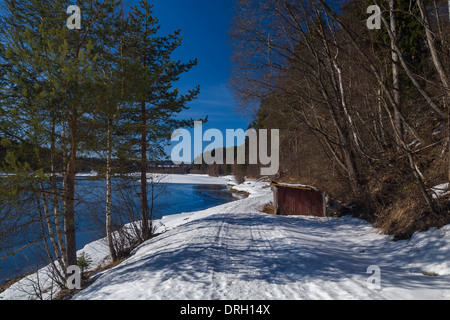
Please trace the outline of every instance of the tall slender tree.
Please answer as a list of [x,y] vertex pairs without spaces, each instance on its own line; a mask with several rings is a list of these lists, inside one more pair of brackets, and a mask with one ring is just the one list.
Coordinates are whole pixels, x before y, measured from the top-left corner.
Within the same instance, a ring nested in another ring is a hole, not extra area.
[[180,29],[166,36],[160,36],[158,21],[153,15],[152,8],[148,1],[143,0],[137,5],[133,7],[129,15],[129,22],[124,37],[124,51],[128,88],[131,98],[129,106],[123,110],[123,122],[121,126],[128,135],[127,143],[129,152],[139,161],[141,170],[140,174],[141,188],[140,192],[142,225],[142,240],[148,239],[151,235],[152,230],[147,191],[147,174],[149,159],[155,159],[164,153],[164,144],[168,142],[174,129],[183,126],[192,125],[191,120],[178,120],[177,115],[182,111],[188,109],[188,103],[197,97],[199,90],[198,86],[185,94],[181,94],[175,85],[181,75],[189,70],[197,64],[197,60],[192,60],[185,63],[173,59],[172,56],[175,49],[181,45]]
[[[51,172],[53,179],[56,175],[56,156],[61,159],[59,166],[64,176],[62,190],[56,188],[56,183],[52,183],[52,190],[39,190],[40,193],[58,196],[52,200],[56,213],[61,203],[64,226],[64,248],[60,248],[66,265],[77,265],[75,226],[75,178],[77,157],[82,147],[82,143],[89,135],[95,123],[102,106],[98,90],[103,85],[102,66],[99,62],[102,51],[100,44],[109,31],[108,26],[114,19],[113,15],[118,5],[118,0],[92,1],[81,7],[83,21],[81,30],[69,30],[66,25],[68,17],[66,10],[69,5],[68,1],[5,0],[7,10],[4,22],[8,27],[1,30],[1,47],[7,72],[3,79],[5,81],[1,119],[3,134],[17,141],[24,141],[39,149],[51,149],[52,169],[44,161],[38,163],[33,159],[27,159],[35,165],[25,172],[29,178],[36,177],[36,172]],[[49,175],[38,175],[43,180]],[[58,242],[61,247],[63,243],[59,237]],[[62,229],[57,223],[56,228]],[[50,236],[55,235],[49,230]]]

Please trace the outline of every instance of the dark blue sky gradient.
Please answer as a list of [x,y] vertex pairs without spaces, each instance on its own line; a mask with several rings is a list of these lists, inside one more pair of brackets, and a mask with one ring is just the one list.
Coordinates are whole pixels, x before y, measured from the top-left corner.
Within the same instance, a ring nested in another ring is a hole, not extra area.
[[[225,138],[225,129],[236,129],[241,128],[245,131],[248,126],[248,119],[239,115],[235,110],[232,94],[228,87],[231,65],[231,49],[228,34],[233,13],[235,0],[154,0],[153,4],[154,16],[159,20],[161,35],[167,35],[180,27],[184,43],[175,51],[174,58],[183,61],[198,58],[198,65],[182,76],[177,86],[183,93],[199,84],[201,90],[198,99],[190,104],[190,110],[183,112],[179,117],[200,119],[208,115],[208,123],[204,126],[204,130],[211,128],[222,130]],[[125,7],[138,3],[138,0],[124,0]]]

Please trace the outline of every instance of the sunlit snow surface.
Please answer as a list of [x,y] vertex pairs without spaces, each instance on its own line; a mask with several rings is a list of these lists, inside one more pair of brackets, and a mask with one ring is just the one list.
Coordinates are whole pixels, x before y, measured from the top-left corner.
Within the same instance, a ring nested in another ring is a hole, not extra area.
[[[75,296],[76,299],[274,299],[450,299],[450,225],[443,228],[415,234],[410,241],[393,241],[365,222],[354,218],[326,218],[273,216],[260,213],[261,208],[272,201],[272,194],[268,182],[249,180],[233,188],[250,193],[250,197],[201,211],[168,216],[155,222],[161,235],[150,240],[136,248],[132,256],[120,265],[96,275],[92,285]],[[95,265],[107,262],[107,247],[105,241],[97,241],[82,249],[93,258]],[[369,288],[368,281],[372,273],[367,273],[368,267],[376,265],[380,268],[380,289]],[[23,299],[30,298],[18,290],[17,284],[0,295],[2,299]],[[228,182],[232,184],[232,179],[227,177]]]

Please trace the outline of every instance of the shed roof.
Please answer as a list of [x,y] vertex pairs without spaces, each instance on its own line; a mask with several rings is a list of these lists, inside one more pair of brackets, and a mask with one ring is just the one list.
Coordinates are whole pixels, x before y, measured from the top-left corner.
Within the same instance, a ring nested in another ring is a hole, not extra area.
[[312,186],[300,184],[278,183],[280,182],[273,181],[271,184],[272,186],[289,188],[305,190],[312,191],[319,191],[318,189]]

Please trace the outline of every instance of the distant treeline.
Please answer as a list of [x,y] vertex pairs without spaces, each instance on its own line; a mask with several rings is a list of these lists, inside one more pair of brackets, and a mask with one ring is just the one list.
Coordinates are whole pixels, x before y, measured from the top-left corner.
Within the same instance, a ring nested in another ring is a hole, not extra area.
[[[207,174],[211,176],[234,175],[238,183],[242,183],[247,178],[254,178],[260,176],[260,164],[249,164],[249,151],[250,149],[248,145],[249,141],[247,138],[245,141],[245,164],[238,164],[237,157],[238,153],[237,146],[232,147],[215,149],[204,152],[201,156],[198,156],[190,166],[190,173],[195,174]],[[207,164],[204,162],[205,156],[216,157],[216,152],[221,152],[223,156],[222,161],[217,161],[221,163]],[[234,159],[233,163],[227,163],[226,158],[227,152],[233,149]]]

